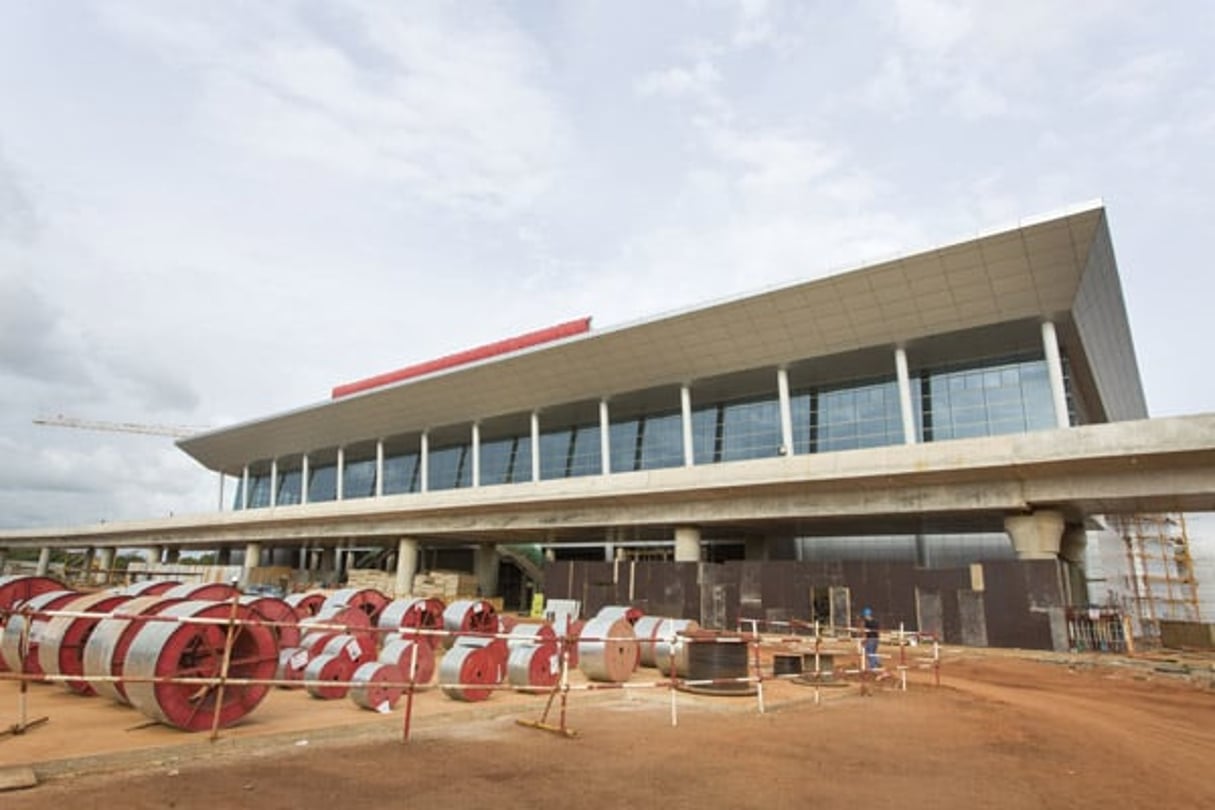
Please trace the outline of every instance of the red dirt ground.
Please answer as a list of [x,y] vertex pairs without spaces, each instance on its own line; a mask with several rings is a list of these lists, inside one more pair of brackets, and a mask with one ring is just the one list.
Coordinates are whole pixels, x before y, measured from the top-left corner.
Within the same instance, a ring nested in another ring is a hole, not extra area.
[[[948,659],[940,689],[916,672],[906,693],[883,687],[863,698],[855,686],[836,689],[818,706],[811,700],[813,690],[786,683],[766,684],[767,713],[759,715],[755,699],[679,696],[679,725],[671,728],[668,693],[657,689],[571,695],[569,721],[580,735],[572,740],[516,725],[514,719],[538,714],[537,698],[501,702],[501,713],[422,714],[408,745],[394,739],[400,715],[373,731],[339,735],[300,733],[310,744],[246,737],[199,756],[200,745],[155,750],[123,762],[124,771],[54,778],[31,790],[0,794],[4,810],[88,808],[328,808],[342,807],[529,808],[548,806],[702,808],[1014,808],[1215,807],[1215,691],[1211,688],[1210,659],[1196,665],[1208,674],[1200,680],[1166,676],[1147,666],[1090,658],[1036,660],[966,651]],[[0,765],[13,742],[0,739]]]

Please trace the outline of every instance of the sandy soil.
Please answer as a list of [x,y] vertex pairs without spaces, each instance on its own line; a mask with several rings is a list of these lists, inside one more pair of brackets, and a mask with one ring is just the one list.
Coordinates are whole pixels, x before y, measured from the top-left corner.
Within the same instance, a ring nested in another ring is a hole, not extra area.
[[[880,686],[864,697],[856,686],[831,690],[817,706],[808,688],[769,682],[765,691],[768,712],[760,715],[755,699],[679,696],[678,727],[671,727],[669,696],[659,689],[572,694],[568,721],[580,736],[572,739],[518,726],[515,717],[537,717],[541,701],[515,694],[454,712],[437,692],[424,696],[410,743],[399,742],[400,713],[371,725],[361,723],[334,734],[337,708],[311,702],[327,720],[273,736],[227,731],[222,745],[137,746],[109,764],[123,771],[72,776],[72,768],[38,768],[50,780],[35,788],[0,795],[4,810],[39,808],[313,808],[354,807],[517,808],[547,806],[707,808],[894,807],[1215,807],[1215,694],[1210,681],[1166,676],[1147,666],[1111,666],[1109,659],[1033,660],[1015,656],[958,653],[947,661],[940,689],[923,673],[914,673],[907,692]],[[11,738],[0,741],[0,763],[17,761]],[[302,696],[292,692],[278,699],[281,709]]]

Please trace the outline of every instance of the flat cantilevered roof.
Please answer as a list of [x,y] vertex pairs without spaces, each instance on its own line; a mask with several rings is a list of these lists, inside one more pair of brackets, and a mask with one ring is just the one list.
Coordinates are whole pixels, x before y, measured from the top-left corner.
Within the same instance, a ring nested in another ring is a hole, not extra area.
[[[824,277],[582,335],[183,439],[177,444],[207,468],[235,473],[251,460],[277,458],[507,414],[518,413],[757,368],[772,367],[874,346],[907,344],[919,338],[1030,318],[1059,320],[1074,308],[1094,246],[1109,245],[1104,206],[1090,203],[1003,229]],[[1116,289],[1116,316],[1129,337],[1120,289]]]

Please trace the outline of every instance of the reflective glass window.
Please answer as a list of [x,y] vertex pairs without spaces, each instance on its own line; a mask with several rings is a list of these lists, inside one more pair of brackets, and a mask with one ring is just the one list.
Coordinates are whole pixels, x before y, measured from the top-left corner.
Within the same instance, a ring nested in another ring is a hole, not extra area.
[[934,372],[926,374],[926,397],[922,404],[926,440],[933,441],[1024,432],[1054,427],[1054,407],[1045,360],[1027,360],[966,369]]
[[530,436],[517,436],[481,444],[480,477],[482,485],[513,483],[531,480],[531,445]]
[[312,468],[310,472],[310,481],[308,491],[308,499],[310,503],[336,500],[336,463]]
[[345,464],[343,486],[343,498],[348,499],[370,497],[374,495],[375,489],[375,483],[376,463],[375,459],[364,459],[355,461],[350,461]]
[[721,448],[722,430],[721,425],[722,407],[717,405],[692,411],[692,424],[694,459],[694,464],[704,464],[713,463],[721,460]]
[[398,455],[386,456],[384,462],[384,481],[383,490],[384,494],[395,494],[419,491],[420,485],[418,478],[419,458],[417,452]]
[[430,490],[441,490],[468,487],[471,483],[471,464],[468,457],[469,445],[457,445],[430,451],[428,459],[428,484]]
[[601,449],[599,440],[600,430],[598,424],[572,427],[540,434],[541,479],[550,479],[597,474],[601,473]]
[[[681,466],[684,460],[682,426],[682,418],[680,412],[663,415],[647,416],[640,422],[640,469],[655,469]],[[613,456],[616,450],[613,444]]]
[[623,422],[611,423],[609,429],[610,455],[610,468],[612,472],[627,472],[640,469],[639,446],[638,441],[640,420],[635,419]]
[[775,399],[725,404],[722,420],[723,436],[721,454],[721,460],[728,461],[777,456],[781,440],[779,402]]
[[276,498],[276,504],[281,505],[300,504],[301,488],[301,469],[293,469],[295,470],[280,471],[279,476],[278,492]]
[[250,490],[248,505],[251,508],[267,507],[270,503],[270,478],[269,474],[250,475],[249,491]]
[[903,442],[903,435],[897,381],[892,380],[884,382],[818,392],[817,401],[818,411],[814,419],[816,432],[814,452],[827,452],[897,444]]
[[815,436],[813,418],[816,414],[816,394],[812,392],[804,392],[791,395],[790,402],[791,417],[793,430],[793,454],[804,454],[812,452]]

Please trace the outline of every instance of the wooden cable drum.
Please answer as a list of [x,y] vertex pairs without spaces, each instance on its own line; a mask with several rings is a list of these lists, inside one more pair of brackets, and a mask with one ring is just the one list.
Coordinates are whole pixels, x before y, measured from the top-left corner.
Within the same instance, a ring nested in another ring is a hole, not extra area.
[[743,696],[756,694],[756,685],[749,680],[740,680],[749,678],[749,646],[742,638],[717,634],[696,633],[686,640],[687,681],[719,681],[714,683],[693,684],[683,684],[678,687],[692,693],[720,696]]
[[637,663],[637,640],[632,626],[624,619],[597,618],[585,623],[578,642],[578,667],[589,680],[615,683],[623,683],[629,679]]

